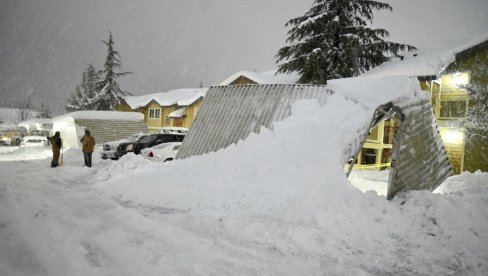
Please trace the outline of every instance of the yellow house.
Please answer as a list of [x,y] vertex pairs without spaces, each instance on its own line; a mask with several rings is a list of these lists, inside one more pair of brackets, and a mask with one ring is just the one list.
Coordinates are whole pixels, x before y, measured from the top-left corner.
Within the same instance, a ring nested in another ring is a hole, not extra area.
[[167,92],[151,94],[139,96],[129,96],[125,97],[123,102],[117,107],[118,111],[139,112],[144,114],[144,120],[148,127],[149,131],[153,132],[157,132],[163,127],[177,127],[190,128],[193,121],[197,113],[202,101],[206,94],[207,88],[199,88],[197,89],[178,89]]
[[[429,91],[434,114],[437,121],[442,138],[452,166],[454,173],[460,173],[464,171],[473,172],[477,170],[488,171],[488,133],[474,125],[467,123],[466,117],[469,110],[475,105],[468,91],[469,87],[488,87],[488,36],[469,42],[464,42],[458,45],[445,45],[436,51],[414,54],[386,63],[362,75],[372,77],[379,77],[389,75],[406,75],[415,76],[419,79],[422,90]],[[389,165],[389,155],[393,142],[396,126],[393,121],[388,120],[381,123],[377,128],[373,129],[360,155],[358,163],[371,167],[385,167]]]

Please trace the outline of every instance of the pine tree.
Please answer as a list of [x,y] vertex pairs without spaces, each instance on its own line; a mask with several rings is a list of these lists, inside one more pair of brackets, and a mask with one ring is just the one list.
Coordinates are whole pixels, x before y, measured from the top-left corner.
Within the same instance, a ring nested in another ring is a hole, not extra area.
[[90,64],[82,75],[82,83],[76,87],[74,92],[71,98],[65,108],[69,112],[84,110],[92,110],[93,108],[91,102],[93,98],[97,95],[97,89],[100,85],[101,77],[101,70],[96,70],[94,66]]
[[288,32],[287,45],[279,50],[276,56],[277,63],[283,61],[279,66],[278,72],[289,73],[297,71],[300,75],[299,83],[325,84],[329,79],[333,79],[356,76],[388,60],[388,55],[397,55],[402,52],[416,50],[414,46],[385,41],[383,37],[388,37],[389,33],[383,29],[374,29],[367,26],[368,22],[372,23],[373,15],[373,10],[392,9],[390,5],[376,1],[366,0],[315,0],[310,10],[302,16],[289,20],[285,26],[291,28]]
[[121,88],[116,78],[132,73],[128,72],[116,72],[122,69],[119,52],[114,49],[114,43],[111,32],[109,34],[109,41],[102,41],[107,47],[107,55],[104,66],[101,72],[103,77],[96,87],[96,94],[91,99],[88,104],[95,110],[99,110],[114,111],[123,97],[131,94]]

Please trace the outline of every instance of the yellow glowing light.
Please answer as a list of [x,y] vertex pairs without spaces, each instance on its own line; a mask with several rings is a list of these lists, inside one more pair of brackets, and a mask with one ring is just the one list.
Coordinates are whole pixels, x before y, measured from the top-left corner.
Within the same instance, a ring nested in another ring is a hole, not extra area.
[[441,132],[441,137],[442,135],[443,141],[447,144],[459,144],[463,143],[464,139],[464,135],[463,132],[456,129],[445,129],[445,130]]
[[468,74],[466,73],[456,73],[451,75],[453,83],[457,86],[459,87],[464,86],[468,84]]

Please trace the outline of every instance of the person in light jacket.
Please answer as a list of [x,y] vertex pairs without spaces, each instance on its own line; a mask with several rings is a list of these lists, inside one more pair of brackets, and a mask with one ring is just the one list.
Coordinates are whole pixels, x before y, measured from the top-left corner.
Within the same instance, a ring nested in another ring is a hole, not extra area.
[[90,132],[87,128],[85,131],[85,135],[80,139],[80,142],[82,142],[82,149],[84,157],[84,162],[85,166],[90,167],[92,166],[92,154],[94,150],[95,142],[96,144],[95,137],[91,136]]

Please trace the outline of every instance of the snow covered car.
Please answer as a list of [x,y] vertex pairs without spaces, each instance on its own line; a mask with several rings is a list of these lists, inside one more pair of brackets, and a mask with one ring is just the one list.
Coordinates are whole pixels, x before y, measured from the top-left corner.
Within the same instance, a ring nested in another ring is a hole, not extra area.
[[141,150],[147,148],[164,143],[175,142],[182,142],[185,136],[184,134],[163,134],[157,133],[155,134],[151,134],[145,137],[140,140],[133,142],[128,142],[120,144],[117,148],[116,155],[119,157],[124,155],[129,152],[133,152],[135,154],[140,154]]
[[48,145],[48,141],[47,137],[41,136],[25,136],[22,140],[21,144],[19,144],[23,147],[29,147],[42,146],[46,146]]
[[188,128],[178,127],[161,127],[160,132],[160,133],[171,134],[184,134],[186,135],[188,131]]
[[170,161],[174,160],[179,149],[182,143],[180,142],[168,142],[170,143],[165,143],[154,146],[150,148],[146,148],[142,150],[141,151],[142,156],[143,154],[143,157],[152,161],[163,162]]
[[104,144],[103,143],[101,157],[103,159],[111,159],[116,160],[121,157],[116,154],[118,146],[123,143],[139,141],[150,134],[138,133],[138,134],[134,134],[126,138],[120,140],[108,142]]
[[2,140],[0,140],[0,146],[10,146],[6,141]]

